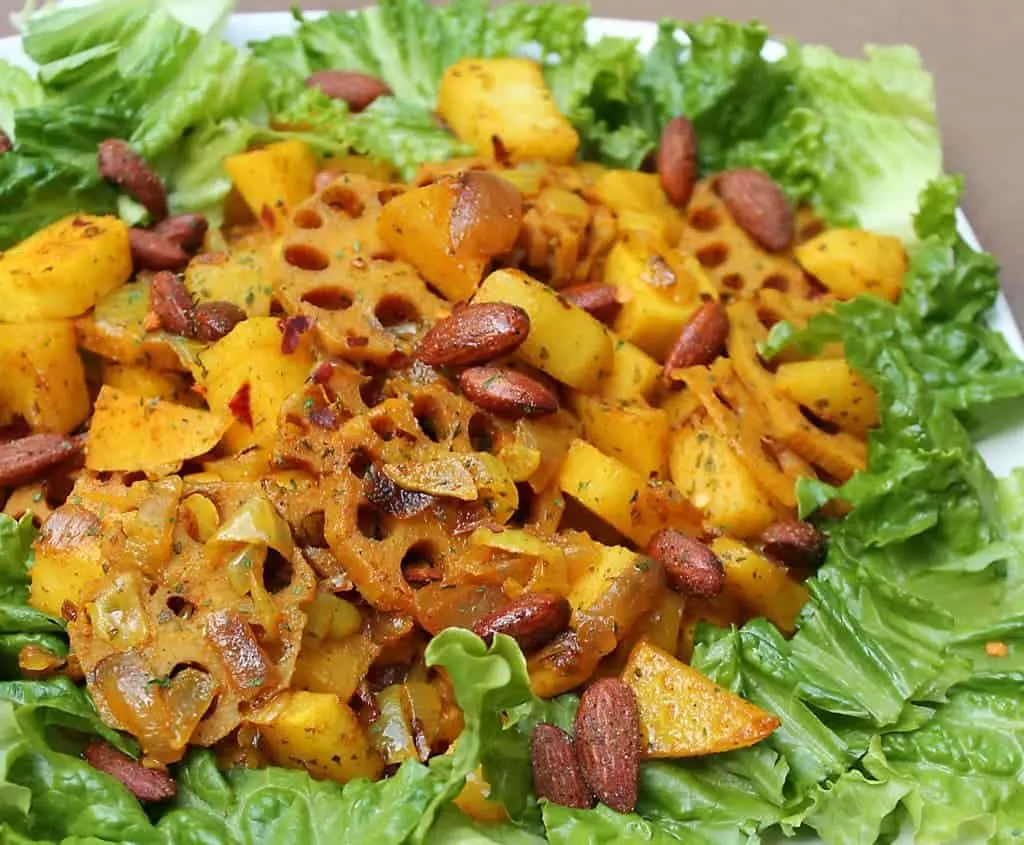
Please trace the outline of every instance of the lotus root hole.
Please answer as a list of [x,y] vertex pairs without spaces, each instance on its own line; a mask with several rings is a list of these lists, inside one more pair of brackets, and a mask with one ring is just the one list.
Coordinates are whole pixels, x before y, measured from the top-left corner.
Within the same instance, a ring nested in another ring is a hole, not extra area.
[[284,258],[289,265],[302,270],[314,272],[325,270],[330,264],[330,258],[322,249],[309,244],[299,243],[287,246],[284,251]]

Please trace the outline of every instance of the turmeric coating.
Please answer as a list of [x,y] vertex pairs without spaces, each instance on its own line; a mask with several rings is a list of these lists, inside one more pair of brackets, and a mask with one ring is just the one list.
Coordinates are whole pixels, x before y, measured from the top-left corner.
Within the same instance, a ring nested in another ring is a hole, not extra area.
[[[71,432],[89,416],[85,461],[10,493],[6,511],[46,515],[31,574],[34,606],[67,619],[73,657],[64,670],[84,679],[104,721],[137,737],[146,756],[165,764],[179,760],[190,745],[215,746],[225,761],[300,767],[321,778],[377,777],[402,760],[444,753],[458,737],[462,719],[445,676],[422,662],[429,638],[452,625],[469,628],[536,593],[569,608],[567,627],[522,639],[534,692],[550,697],[610,674],[627,673],[640,701],[646,753],[656,757],[704,754],[757,742],[778,722],[687,668],[698,620],[729,624],[762,614],[788,633],[805,598],[805,571],[772,557],[758,541],[768,525],[797,518],[795,484],[801,477],[843,481],[865,466],[867,432],[878,422],[874,394],[833,347],[817,358],[768,365],[756,351],[771,325],[784,319],[800,323],[849,295],[857,278],[897,291],[902,259],[867,233],[846,233],[834,260],[858,262],[845,273],[802,245],[829,232],[808,208],[798,211],[793,248],[768,254],[734,220],[709,179],[699,183],[686,210],[668,203],[655,176],[574,163],[561,135],[551,156],[531,149],[529,132],[501,155],[426,165],[408,185],[358,158],[334,163],[314,191],[310,151],[296,141],[234,156],[228,169],[247,208],[213,230],[182,276],[192,300],[232,302],[246,318],[212,343],[167,331],[159,320],[146,271],[125,282],[127,246],[114,221],[98,220],[92,241],[66,222],[44,231],[0,260],[0,285],[10,315],[37,316],[56,343],[25,356],[17,326],[0,326],[0,358],[9,376],[3,405],[35,431]],[[444,337],[471,331],[475,304],[496,302],[522,309],[530,324],[527,336],[467,364],[516,375],[460,389],[461,367],[430,367],[416,356],[422,336],[441,320],[457,320]],[[707,543],[725,570],[720,594],[695,598],[669,588],[664,561],[646,554],[651,537],[666,527]],[[665,357],[695,312],[706,302],[721,302],[729,331],[706,362],[665,374]],[[53,278],[77,280],[79,299],[60,312],[19,296],[7,279],[41,253],[62,257]],[[612,286],[618,307],[592,315],[558,292],[584,282]],[[723,729],[694,741],[666,694],[698,695],[702,714]],[[79,276],[83,255],[117,271]],[[69,401],[56,411],[55,382]],[[824,279],[809,276],[801,249]],[[559,409],[532,400],[554,395]]]

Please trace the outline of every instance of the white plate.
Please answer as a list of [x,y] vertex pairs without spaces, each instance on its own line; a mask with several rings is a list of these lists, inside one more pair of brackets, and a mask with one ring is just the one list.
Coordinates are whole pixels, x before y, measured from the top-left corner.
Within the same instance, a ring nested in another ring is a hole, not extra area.
[[[990,467],[998,474],[1005,474],[1024,461],[1024,420],[1010,419],[993,434],[989,435],[978,444]],[[242,47],[249,42],[291,32],[297,24],[289,12],[236,14],[231,17],[224,34],[227,41]],[[646,21],[605,18],[591,18],[588,22],[588,34],[593,39],[608,35],[636,38],[643,49],[648,49],[653,45],[657,32],[656,24]],[[1018,356],[1024,357],[1024,340],[1011,312],[1004,295],[1000,295],[990,321],[993,328],[1001,332]],[[31,63],[24,54],[17,38],[0,39],[0,57],[30,68]],[[959,228],[967,241],[977,250],[981,247],[966,217],[958,211]],[[809,834],[790,841],[796,845],[813,845],[820,841]],[[766,47],[766,56],[781,54],[782,46],[776,42],[770,42]],[[903,845],[911,840],[906,832],[898,841]],[[318,17],[323,12],[309,12],[306,17]]]

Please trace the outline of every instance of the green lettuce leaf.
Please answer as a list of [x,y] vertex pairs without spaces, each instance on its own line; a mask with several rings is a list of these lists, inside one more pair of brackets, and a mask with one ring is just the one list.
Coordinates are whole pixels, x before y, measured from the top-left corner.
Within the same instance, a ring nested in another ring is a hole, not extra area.
[[39,105],[43,101],[44,95],[41,87],[28,72],[6,61],[0,60],[0,130],[7,134],[9,138],[14,138],[15,117],[16,111]]

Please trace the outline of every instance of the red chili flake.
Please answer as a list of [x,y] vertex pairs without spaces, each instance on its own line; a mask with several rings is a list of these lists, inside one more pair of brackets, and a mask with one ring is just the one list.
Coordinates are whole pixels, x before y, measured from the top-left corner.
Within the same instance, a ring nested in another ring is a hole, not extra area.
[[265,228],[272,230],[276,228],[276,218],[274,212],[268,205],[264,204],[261,209],[260,215],[260,219]]
[[281,352],[286,355],[294,353],[298,347],[301,336],[311,328],[312,322],[309,317],[302,315],[298,315],[279,320],[278,325],[282,333]]
[[356,347],[366,347],[369,343],[369,337],[354,336],[345,337],[347,346],[355,348]]
[[338,429],[339,419],[337,412],[333,409],[329,407],[322,407],[311,410],[308,415],[310,422],[317,427],[330,430]]
[[228,403],[228,407],[235,419],[252,429],[253,425],[251,402],[251,382],[245,381]]
[[212,253],[201,253],[195,256],[192,260],[193,263],[208,265],[218,265],[226,263],[228,259],[228,255],[223,252],[214,252]]

